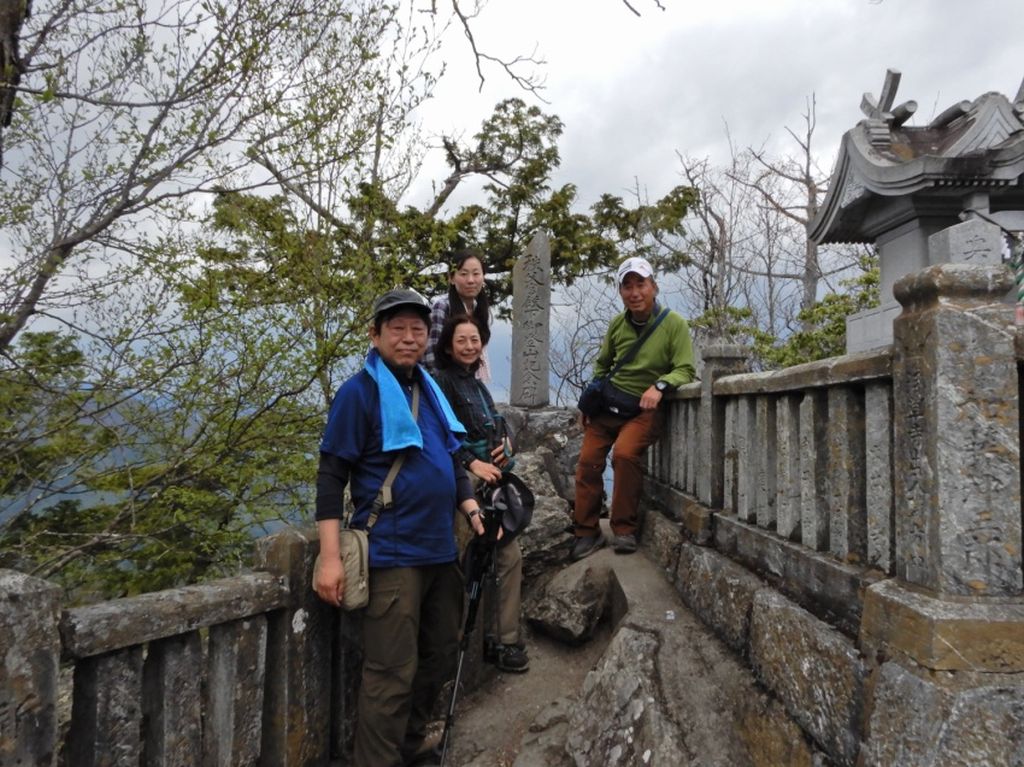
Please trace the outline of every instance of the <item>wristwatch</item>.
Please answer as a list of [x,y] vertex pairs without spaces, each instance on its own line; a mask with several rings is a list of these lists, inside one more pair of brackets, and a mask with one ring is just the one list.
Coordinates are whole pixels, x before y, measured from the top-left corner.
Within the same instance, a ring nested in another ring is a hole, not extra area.
[[658,380],[654,385],[658,391],[663,393],[670,388],[670,385],[666,382],[662,380]]

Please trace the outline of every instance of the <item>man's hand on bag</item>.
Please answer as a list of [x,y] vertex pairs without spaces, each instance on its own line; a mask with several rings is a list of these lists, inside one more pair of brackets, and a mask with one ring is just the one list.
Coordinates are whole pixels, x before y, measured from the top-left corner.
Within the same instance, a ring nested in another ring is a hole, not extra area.
[[320,557],[319,566],[315,580],[315,588],[318,595],[322,600],[336,607],[340,607],[344,593],[346,582],[344,568],[339,556]]
[[640,406],[642,410],[652,410],[657,408],[662,400],[663,394],[653,385],[644,391],[640,399]]

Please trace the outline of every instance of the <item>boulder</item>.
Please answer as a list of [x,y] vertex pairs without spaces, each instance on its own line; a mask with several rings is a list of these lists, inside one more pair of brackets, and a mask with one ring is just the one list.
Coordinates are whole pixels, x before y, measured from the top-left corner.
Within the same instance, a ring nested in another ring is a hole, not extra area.
[[565,563],[568,559],[573,539],[566,531],[572,520],[566,501],[558,495],[549,472],[550,460],[550,450],[544,447],[517,454],[515,473],[521,477],[534,494],[536,503],[531,524],[519,537],[524,561],[524,577],[529,582],[536,580],[540,574]]
[[527,597],[524,611],[528,620],[533,627],[560,641],[571,644],[581,644],[592,636],[608,604],[610,584],[610,570],[607,565],[593,564],[583,561],[567,567],[556,574]]
[[554,494],[572,503],[574,498],[576,465],[581,448],[583,432],[575,409],[551,407],[535,409],[502,406],[501,410],[505,415],[518,453],[535,452],[542,457],[554,488]]
[[580,699],[573,709],[569,724],[569,737],[565,746],[576,765],[600,765],[608,767],[619,765],[682,765],[691,763],[691,756],[681,749],[684,738],[662,699],[655,660],[658,652],[659,638],[655,633],[625,626],[615,634],[599,666],[587,676]]

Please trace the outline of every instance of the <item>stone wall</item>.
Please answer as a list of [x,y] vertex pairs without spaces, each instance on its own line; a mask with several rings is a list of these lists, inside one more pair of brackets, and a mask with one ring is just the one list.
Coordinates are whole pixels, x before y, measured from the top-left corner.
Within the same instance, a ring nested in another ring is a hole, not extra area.
[[[1006,266],[945,262],[904,278],[894,288],[902,304],[892,349],[828,360],[772,373],[739,374],[712,369],[701,385],[699,405],[691,386],[677,393],[668,408],[668,435],[650,457],[645,495],[650,508],[641,540],[692,609],[739,655],[815,744],[838,765],[1024,765],[1024,597],[1022,593],[1022,530],[1018,340],[1011,307],[1002,302],[1013,281]],[[690,479],[694,457],[711,475]],[[949,247],[949,237],[935,235],[934,247]]]

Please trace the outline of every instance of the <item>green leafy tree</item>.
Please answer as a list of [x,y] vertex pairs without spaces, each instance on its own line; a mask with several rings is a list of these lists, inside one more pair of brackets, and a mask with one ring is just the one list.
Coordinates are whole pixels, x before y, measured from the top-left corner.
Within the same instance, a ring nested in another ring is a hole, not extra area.
[[[86,5],[36,2],[22,29],[22,65],[0,169],[0,229],[12,255],[0,267],[0,376],[4,451],[0,456],[0,547],[7,563],[61,583],[77,598],[131,594],[231,572],[247,558],[253,531],[308,515],[317,444],[327,401],[366,348],[370,301],[383,289],[401,281],[436,290],[441,281],[432,270],[455,244],[481,244],[492,254],[502,297],[511,255],[539,225],[551,227],[558,239],[557,273],[564,281],[614,263],[616,243],[586,215],[573,213],[575,188],[548,189],[561,122],[517,100],[501,103],[468,147],[451,142],[451,183],[480,174],[488,177],[487,204],[440,213],[445,201],[421,211],[401,204],[402,196],[415,176],[424,143],[411,114],[430,93],[441,67],[435,56],[443,14],[437,5],[376,0],[181,2],[106,1]],[[32,323],[48,323],[63,330],[41,335]],[[455,2],[449,18],[469,23]]]
[[[0,369],[4,405],[0,549],[23,569],[63,583],[78,596],[123,594],[186,582],[233,570],[247,556],[253,531],[278,519],[306,516],[326,392],[340,359],[365,345],[366,296],[355,283],[367,250],[346,259],[350,288],[332,296],[333,305],[307,300],[309,286],[335,291],[338,281],[322,285],[323,265],[344,238],[369,236],[320,226],[309,203],[273,210],[265,195],[229,193],[273,185],[294,201],[300,188],[324,209],[365,182],[384,190],[412,166],[408,114],[429,92],[435,78],[428,63],[437,39],[429,24],[408,25],[391,2],[237,0],[226,4],[172,2],[158,7],[141,1],[91,4],[36,3],[22,34],[25,65],[0,171],[0,227],[13,255],[0,266]],[[215,207],[213,227],[204,228],[200,197],[231,200]],[[65,326],[66,332],[40,337],[28,325],[42,321]],[[230,222],[235,228],[230,249],[217,240]]]
[[72,502],[76,483],[74,478],[111,447],[109,431],[100,423],[92,422],[86,416],[103,408],[95,394],[79,385],[86,368],[86,360],[70,336],[50,331],[26,333],[8,353],[0,370],[0,498],[14,499],[0,508],[0,520],[31,512],[40,507],[62,500]]
[[860,259],[860,272],[857,276],[841,281],[844,292],[831,292],[797,315],[802,328],[781,339],[759,327],[750,308],[730,306],[720,310],[714,309],[693,320],[691,324],[698,340],[704,341],[711,340],[742,344],[750,347],[755,364],[760,368],[777,369],[845,354],[846,342],[846,318],[852,313],[879,306],[879,272],[877,255],[866,255]]
[[656,240],[670,232],[678,232],[688,209],[698,198],[694,189],[680,185],[655,203],[630,207],[619,197],[604,194],[586,213],[579,210],[578,188],[571,182],[552,189],[551,176],[561,163],[557,143],[564,127],[558,118],[515,98],[500,102],[468,146],[462,146],[449,139],[444,142],[450,173],[433,204],[424,212],[435,216],[462,180],[473,175],[486,177],[483,202],[460,209],[448,222],[456,229],[456,244],[477,246],[484,252],[492,293],[499,303],[511,297],[511,269],[535,232],[542,229],[550,233],[552,283],[569,286],[581,277],[606,274],[627,254],[645,254],[664,268],[676,268],[686,257],[657,247]]
[[801,329],[792,334],[779,344],[762,344],[757,347],[758,354],[768,367],[786,367],[811,361],[846,354],[846,319],[850,314],[879,306],[879,279],[880,275],[877,255],[863,256],[860,262],[861,274],[840,282],[847,291],[829,293],[810,307],[801,311],[797,318],[801,323]]

